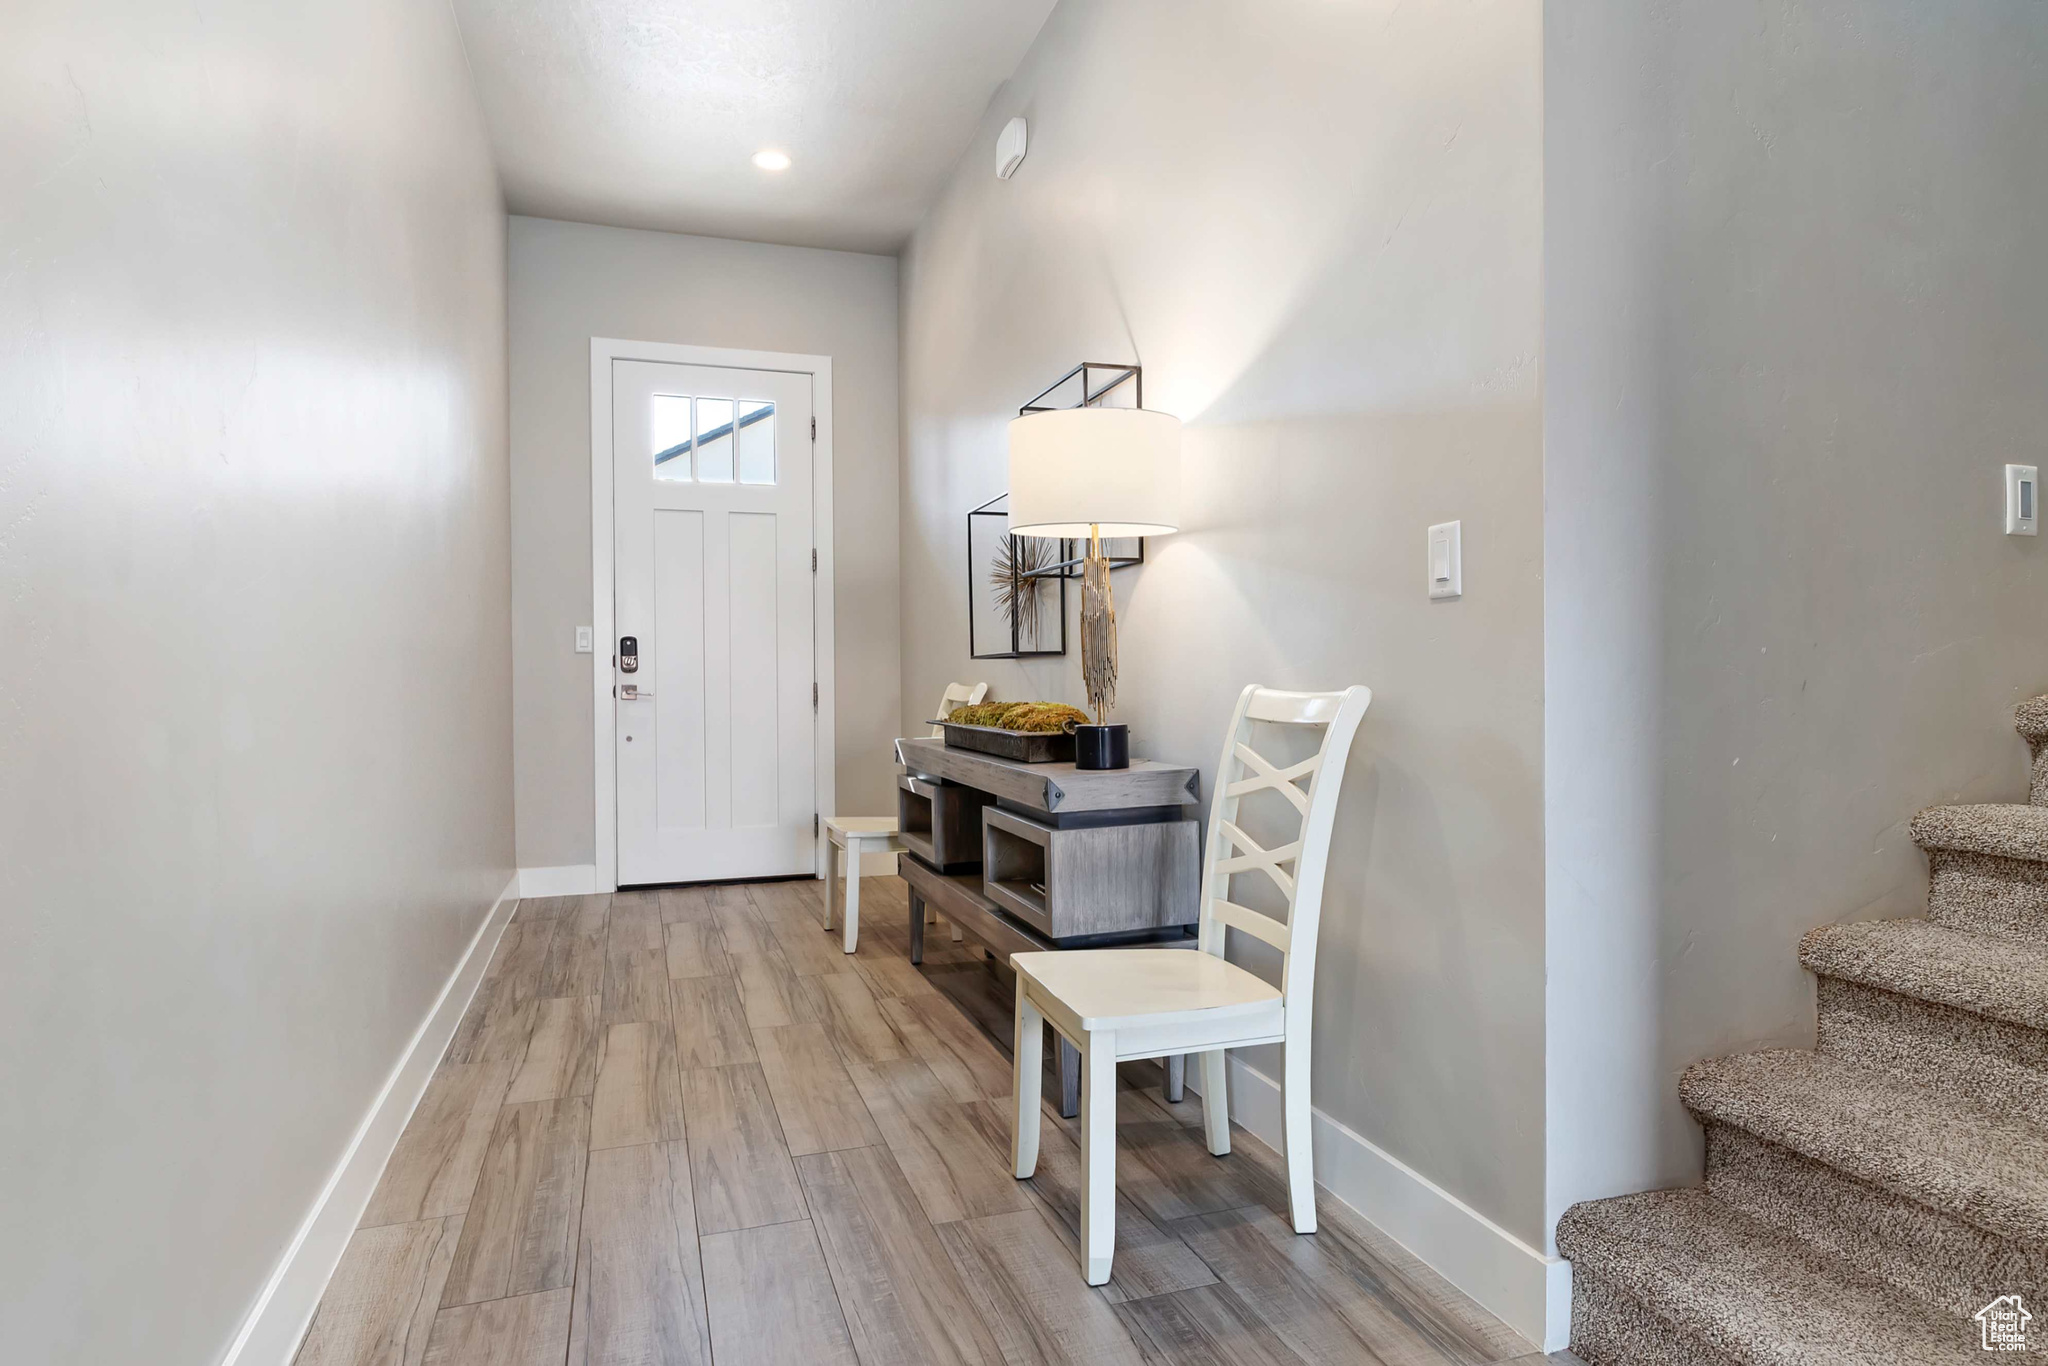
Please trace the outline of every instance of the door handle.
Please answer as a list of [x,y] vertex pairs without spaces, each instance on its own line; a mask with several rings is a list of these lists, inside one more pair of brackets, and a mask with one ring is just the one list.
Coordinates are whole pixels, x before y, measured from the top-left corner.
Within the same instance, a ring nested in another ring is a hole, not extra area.
[[619,696],[621,700],[651,700],[655,697],[652,693],[640,691],[635,684],[623,684],[620,689]]

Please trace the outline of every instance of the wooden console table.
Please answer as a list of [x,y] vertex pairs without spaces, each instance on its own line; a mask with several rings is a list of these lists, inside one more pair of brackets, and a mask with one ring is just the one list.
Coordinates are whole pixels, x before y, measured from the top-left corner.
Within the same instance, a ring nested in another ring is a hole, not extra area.
[[[906,773],[901,785],[902,838],[909,851],[899,868],[910,889],[910,961],[921,962],[927,906],[1007,967],[1013,953],[1091,947],[1195,948],[1199,872],[1199,773],[1195,768],[1138,760],[1124,770],[1087,771],[1070,764],[1029,764],[947,747],[938,739],[899,740]],[[1078,1114],[1080,1081],[1078,1051],[1055,1034],[1060,1114]],[[1178,1102],[1183,1093],[1185,1058],[1167,1058],[1167,1099]]]

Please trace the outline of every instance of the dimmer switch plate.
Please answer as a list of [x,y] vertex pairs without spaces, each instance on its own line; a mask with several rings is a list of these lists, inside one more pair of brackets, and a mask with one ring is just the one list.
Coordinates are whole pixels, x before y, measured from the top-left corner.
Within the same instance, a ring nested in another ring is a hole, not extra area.
[[1428,592],[1431,599],[1458,598],[1462,592],[1461,549],[1461,521],[1432,525],[1428,530]]
[[2039,491],[2037,465],[2006,464],[2005,469],[2006,501],[2005,534],[2034,536],[2038,534]]

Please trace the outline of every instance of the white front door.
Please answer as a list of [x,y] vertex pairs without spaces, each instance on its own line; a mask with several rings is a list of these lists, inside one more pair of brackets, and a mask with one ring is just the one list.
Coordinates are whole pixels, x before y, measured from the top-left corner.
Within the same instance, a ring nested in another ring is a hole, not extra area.
[[813,616],[812,390],[808,374],[618,359],[612,366],[616,577],[614,650],[630,638],[637,648],[635,671],[622,651],[615,670],[618,881],[625,885],[806,874],[815,870],[815,686]]

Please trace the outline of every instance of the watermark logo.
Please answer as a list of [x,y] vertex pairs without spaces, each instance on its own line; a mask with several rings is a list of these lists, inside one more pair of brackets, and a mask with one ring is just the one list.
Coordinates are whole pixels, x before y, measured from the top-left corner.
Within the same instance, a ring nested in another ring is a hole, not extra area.
[[2033,1316],[2024,1306],[2020,1294],[2000,1296],[1972,1316],[1981,1326],[1983,1349],[1987,1351],[2024,1351],[2026,1347],[2026,1330]]

